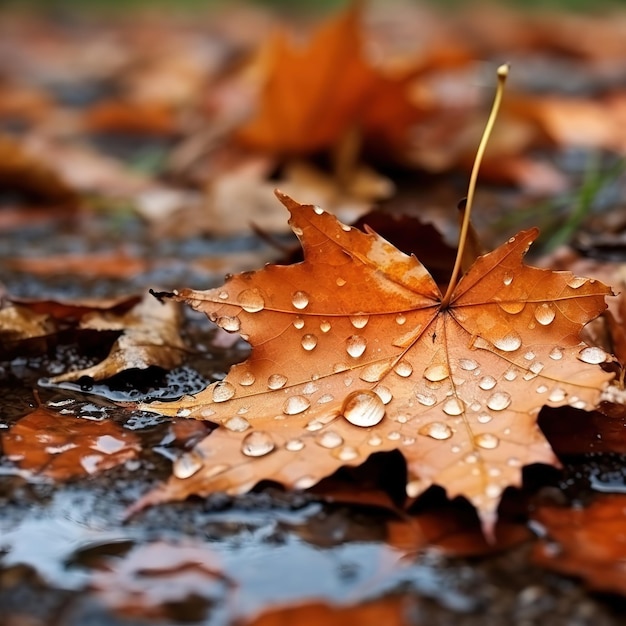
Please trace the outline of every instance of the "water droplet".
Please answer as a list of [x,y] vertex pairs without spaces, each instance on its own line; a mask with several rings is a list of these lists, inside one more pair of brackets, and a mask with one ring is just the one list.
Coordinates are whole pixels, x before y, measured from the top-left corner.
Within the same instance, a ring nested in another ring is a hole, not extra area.
[[518,333],[514,331],[511,331],[505,335],[505,336],[494,341],[494,345],[499,349],[506,352],[511,352],[519,349],[522,343],[521,338]]
[[543,303],[535,309],[534,316],[538,323],[542,325],[546,326],[552,323],[556,317],[556,313],[554,309],[553,305],[547,303]]
[[287,415],[295,415],[303,412],[310,407],[310,402],[305,396],[299,395],[295,395],[288,398],[284,403],[282,411]]
[[509,457],[507,460],[507,464],[511,467],[520,467],[522,464],[520,459],[516,457]]
[[331,402],[334,400],[334,396],[331,394],[325,394],[321,396],[320,396],[317,401],[318,404],[323,404]]
[[497,448],[500,442],[498,437],[490,433],[482,433],[475,436],[474,440],[476,445],[484,449],[493,449]]
[[235,332],[239,331],[241,326],[240,321],[238,317],[225,316],[221,316],[216,320],[217,325],[223,329],[228,332]]
[[511,274],[507,273],[506,273],[503,278],[503,282],[505,286],[510,286],[513,280],[513,276]]
[[543,385],[539,385],[536,389],[537,394],[541,394],[545,393],[548,389],[548,387],[547,386],[542,384]]
[[464,410],[464,405],[459,399],[455,398],[449,398],[443,405],[442,409],[447,415],[454,416],[461,415]]
[[345,399],[342,408],[342,413],[346,420],[355,426],[368,427],[374,426],[381,422],[385,414],[385,407],[382,400],[377,393],[370,390],[360,390],[350,393]]
[[407,483],[405,489],[406,495],[410,498],[415,498],[424,491],[425,486],[422,480],[416,479],[417,480],[412,480]]
[[395,421],[402,424],[407,423],[408,419],[409,418],[405,415],[402,414],[395,417]]
[[312,351],[316,347],[317,343],[317,337],[312,334],[305,334],[302,338],[301,343],[302,347],[308,351]]
[[494,393],[488,398],[487,403],[488,408],[496,411],[500,411],[506,409],[511,403],[512,399],[509,393],[499,391]]
[[279,389],[285,386],[287,382],[287,377],[283,375],[279,374],[273,374],[268,378],[267,385],[269,389],[274,390]]
[[498,485],[494,484],[490,484],[486,486],[485,490],[485,494],[490,498],[496,498],[500,496],[502,492],[502,487]]
[[395,320],[398,325],[404,325],[406,322],[406,316],[403,314],[398,314],[395,319]]
[[463,358],[459,360],[459,365],[461,369],[468,371],[472,371],[478,368],[479,364],[475,361],[476,360]]
[[529,369],[533,374],[537,375],[542,371],[544,367],[543,363],[542,363],[538,361],[534,361],[529,365]]
[[349,317],[351,323],[355,328],[360,329],[364,328],[367,324],[369,320],[369,316],[362,314],[356,314]]
[[264,309],[265,303],[264,298],[257,289],[246,289],[237,295],[237,301],[244,311],[251,313],[259,312]]
[[314,382],[308,382],[302,389],[302,393],[305,395],[310,395],[318,391],[319,390],[319,386]]
[[518,299],[520,300],[505,301],[501,301],[497,302],[501,309],[507,313],[515,315],[521,313],[524,309],[526,305],[525,300]]
[[320,430],[324,427],[324,423],[318,420],[319,419],[316,419],[312,420],[305,426],[306,430],[313,432]]
[[472,464],[477,463],[478,459],[478,455],[471,453],[464,457],[464,461],[469,464]]
[[503,377],[508,381],[512,381],[516,379],[518,374],[518,373],[515,369],[511,367],[504,373]]
[[305,324],[304,319],[297,317],[293,322],[293,326],[297,329],[299,330],[303,328]]
[[292,303],[295,308],[300,310],[304,309],[308,306],[309,302],[309,298],[308,294],[302,291],[295,291],[292,296]]
[[324,320],[320,323],[320,328],[321,332],[326,333],[330,331],[331,329],[331,325],[328,321]]
[[382,439],[379,435],[375,434],[374,434],[369,438],[367,443],[371,446],[376,447],[380,446],[382,443]]
[[389,440],[396,441],[400,439],[402,434],[398,431],[392,431],[388,433],[387,437]]
[[486,414],[481,414],[477,416],[477,421],[480,423],[485,424],[491,422],[493,418],[492,417],[491,415],[484,413]]
[[411,376],[413,369],[412,365],[408,361],[400,360],[394,368],[395,373],[398,375],[405,378]]
[[294,234],[298,235],[296,236],[301,236],[303,235],[303,231],[302,228],[298,227],[299,226],[292,225],[291,228]]
[[480,402],[474,401],[470,404],[470,409],[475,412],[477,412],[481,410],[482,406]]
[[322,215],[325,213],[324,209],[318,206],[314,206],[313,209],[316,215]]
[[344,224],[340,224],[343,231],[348,232],[349,232],[353,229],[348,225]]
[[382,385],[378,385],[374,391],[379,397],[385,406],[390,403],[393,398],[391,391],[386,387]]
[[229,296],[229,295],[226,291],[222,291],[218,294],[218,298],[222,300],[227,300]]
[[309,475],[305,475],[294,482],[294,488],[304,490],[309,488],[313,486],[317,482],[315,478]]
[[461,451],[461,447],[457,445],[453,445],[452,447],[451,445],[451,451],[452,453],[457,454]]
[[289,451],[296,452],[302,450],[305,446],[304,442],[300,439],[293,439],[288,441],[285,445],[285,448]]
[[559,387],[554,387],[556,388],[552,389],[548,397],[549,401],[557,403],[558,402],[562,402],[565,398],[567,394],[563,389]]
[[229,430],[236,432],[243,432],[249,428],[250,428],[250,423],[244,418],[240,416],[234,416],[227,420],[223,425]]
[[607,361],[607,354],[601,348],[597,347],[586,347],[581,350],[577,356],[578,359],[586,363],[591,364],[598,364],[603,363]]
[[563,358],[563,350],[559,347],[554,347],[551,352],[550,351],[549,357],[554,360],[559,360]]
[[486,390],[490,390],[494,388],[497,383],[496,379],[491,376],[485,376],[481,378],[478,384],[481,389]]
[[508,242],[509,244],[513,244],[516,240],[516,238],[514,237],[510,237],[512,238],[509,238]]
[[217,382],[213,389],[212,394],[212,398],[214,402],[223,402],[228,400],[232,398],[235,394],[235,387],[230,383],[225,381]]
[[343,381],[346,388],[350,387],[354,381],[353,377],[348,375],[346,375]]
[[424,372],[424,377],[428,380],[432,382],[437,382],[446,379],[449,375],[449,370],[446,364],[436,364],[428,367]]
[[419,403],[423,405],[428,407],[436,405],[436,398],[433,394],[429,394],[415,393],[416,397]]
[[374,363],[370,365],[363,369],[359,375],[360,379],[366,382],[378,382],[384,375],[388,371],[388,367],[387,363]]
[[329,431],[325,431],[316,439],[316,443],[325,448],[332,449],[342,445],[344,441],[342,437],[334,431],[330,430]]
[[339,276],[336,280],[336,283],[338,287],[342,287],[346,284],[346,280],[340,277]]
[[343,446],[334,452],[333,455],[341,461],[348,462],[353,460],[359,457],[357,449],[351,446]]
[[531,361],[535,359],[535,353],[531,351],[529,351],[524,354],[524,359],[528,361]]
[[175,477],[184,480],[196,474],[204,465],[204,460],[200,455],[193,451],[191,451],[182,455],[174,461],[172,470]]
[[332,369],[333,373],[339,373],[347,370],[350,368],[344,363],[337,363],[333,365]]
[[264,431],[257,430],[250,433],[243,439],[241,451],[244,455],[252,457],[259,457],[264,456],[271,452],[275,447],[274,442],[269,434]]
[[241,376],[239,380],[239,384],[243,386],[249,386],[253,385],[256,379],[253,373],[249,371],[247,371],[243,373],[242,372]]
[[367,342],[365,338],[361,336],[357,335],[353,335],[347,338],[346,344],[346,348],[347,352],[351,357],[355,358],[359,358],[366,350]]
[[419,433],[437,440],[446,440],[452,437],[453,432],[450,427],[446,424],[442,422],[432,422],[427,424],[420,428]]
[[587,281],[587,279],[586,278],[577,276],[573,276],[567,283],[568,286],[574,289],[577,289],[584,285]]

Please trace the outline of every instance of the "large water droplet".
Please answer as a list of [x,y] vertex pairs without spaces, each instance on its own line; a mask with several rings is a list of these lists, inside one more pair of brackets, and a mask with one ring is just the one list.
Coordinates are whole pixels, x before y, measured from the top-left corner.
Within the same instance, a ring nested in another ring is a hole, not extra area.
[[573,276],[567,283],[568,286],[574,289],[577,289],[584,285],[587,281],[587,279],[586,278],[577,276]]
[[607,361],[607,355],[605,351],[598,347],[586,347],[581,350],[577,356],[578,359],[586,363],[591,364],[598,364],[603,363]]
[[523,300],[514,300],[510,301],[501,301],[497,302],[501,309],[507,313],[515,315],[521,313],[524,309],[527,303]]
[[249,428],[250,428],[250,423],[244,418],[240,416],[234,416],[227,420],[223,425],[229,430],[236,432],[243,432]]
[[461,369],[468,371],[472,371],[478,368],[480,366],[479,365],[476,361],[472,359],[462,358],[463,359],[459,359],[459,365]]
[[241,451],[244,455],[252,457],[259,457],[264,456],[271,452],[275,447],[273,439],[267,432],[258,430],[250,433],[243,439]]
[[232,398],[235,394],[235,387],[227,381],[222,381],[217,383],[213,389],[212,394],[212,398],[214,402],[223,402],[228,400]]
[[554,347],[550,353],[549,352],[549,357],[554,360],[559,360],[563,358],[563,351],[564,350],[559,347]]
[[295,291],[292,296],[292,303],[295,308],[300,310],[304,309],[308,306],[309,302],[309,297],[307,293],[302,291]]
[[264,309],[265,303],[264,298],[257,289],[246,289],[237,295],[237,301],[244,311],[251,313],[259,312]]
[[436,364],[428,366],[424,372],[424,377],[428,380],[432,382],[437,382],[446,379],[449,375],[449,370],[447,364]]
[[303,328],[305,324],[305,322],[303,318],[297,317],[293,322],[293,326],[297,329],[299,330]]
[[253,373],[249,371],[247,371],[243,373],[242,372],[241,376],[239,380],[239,384],[243,386],[249,386],[253,385],[256,379]]
[[316,346],[318,341],[316,336],[312,334],[306,334],[302,337],[301,344],[304,349],[308,351],[312,351]]
[[453,432],[449,426],[442,422],[432,422],[425,425],[419,429],[419,433],[437,440],[446,440],[452,437]]
[[351,393],[345,398],[342,408],[342,413],[346,420],[355,426],[368,427],[374,426],[381,422],[385,414],[385,407],[379,395],[370,390],[359,390]]
[[555,320],[556,314],[553,305],[547,303],[543,303],[535,309],[534,316],[538,323],[545,326],[550,324]]
[[223,329],[228,332],[235,332],[239,331],[241,326],[240,321],[238,317],[225,316],[221,316],[216,320],[217,325]]
[[491,376],[485,376],[480,379],[478,384],[481,389],[486,390],[491,390],[496,386],[497,382],[495,378]]
[[305,396],[299,395],[295,395],[288,398],[285,402],[283,406],[283,412],[287,415],[295,415],[303,412],[310,407],[310,402]]
[[449,398],[443,405],[442,409],[447,415],[454,416],[461,415],[464,410],[464,405],[459,399],[455,398]]
[[285,386],[287,382],[287,377],[283,375],[279,374],[273,374],[268,378],[267,385],[269,389],[274,390],[279,389]]
[[475,436],[474,440],[476,445],[484,449],[494,449],[498,446],[500,442],[498,437],[490,433],[482,433]]
[[359,375],[360,379],[366,382],[378,382],[384,375],[388,370],[388,364],[383,362],[384,363],[374,363],[370,365],[363,369]]
[[405,377],[405,378],[411,376],[413,369],[412,365],[408,361],[402,360],[395,365],[394,370],[398,376]]
[[369,316],[362,314],[357,314],[349,317],[351,323],[355,328],[360,329],[364,328],[367,324],[369,320]]
[[320,328],[321,332],[326,333],[330,331],[331,329],[331,325],[328,321],[324,320],[320,323]]
[[374,391],[385,405],[389,404],[393,398],[392,392],[387,387],[382,385],[378,385]]
[[285,445],[285,448],[289,451],[297,452],[298,451],[302,450],[305,446],[304,442],[300,439],[293,439],[288,441]]
[[498,411],[506,409],[511,403],[512,399],[509,393],[500,391],[499,391],[492,394],[488,399],[486,404],[491,410]]
[[367,346],[367,342],[365,338],[361,336],[357,335],[353,335],[347,338],[346,344],[346,348],[347,352],[351,357],[356,358],[360,357],[365,351]]
[[424,394],[416,392],[416,397],[418,401],[421,405],[430,407],[436,405],[436,397],[432,394]]
[[172,470],[175,477],[184,480],[196,474],[204,465],[204,461],[202,456],[193,451],[191,451],[182,455],[174,461]]
[[337,432],[331,430],[322,432],[316,439],[316,443],[325,448],[330,449],[336,448],[343,444],[344,440]]
[[516,331],[511,331],[504,336],[494,341],[494,345],[499,349],[506,352],[511,352],[519,349],[522,343],[520,335]]

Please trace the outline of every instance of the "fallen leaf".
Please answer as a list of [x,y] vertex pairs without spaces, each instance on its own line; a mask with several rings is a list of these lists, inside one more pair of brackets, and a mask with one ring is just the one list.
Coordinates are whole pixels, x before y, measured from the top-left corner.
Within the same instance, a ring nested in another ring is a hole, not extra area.
[[601,591],[626,594],[626,572],[623,565],[626,560],[626,497],[622,494],[606,495],[597,497],[589,506],[566,508],[541,506],[534,515],[534,519],[544,528],[545,536],[536,546],[534,553],[534,559],[539,565],[562,573],[581,577],[590,588]]
[[442,293],[421,263],[370,231],[365,233],[344,225],[317,207],[302,205],[277,192],[292,214],[291,226],[303,245],[305,262],[289,266],[268,265],[265,269],[231,277],[223,287],[203,292],[186,289],[170,295],[202,311],[226,331],[238,332],[254,346],[250,359],[231,368],[228,376],[196,396],[177,403],[148,405],[154,411],[211,420],[221,425],[174,468],[175,475],[163,489],[148,496],[142,504],[223,490],[236,493],[249,489],[261,479],[274,480],[296,488],[307,488],[343,465],[360,465],[372,452],[399,449],[408,463],[407,495],[416,496],[434,483],[445,488],[449,497],[464,496],[476,506],[485,528],[490,532],[503,488],[521,483],[521,466],[539,462],[557,464],[556,458],[536,424],[536,415],[543,404],[593,407],[611,376],[597,366],[610,358],[605,352],[579,342],[581,326],[606,308],[604,298],[611,290],[597,281],[522,265],[522,259],[538,230],[523,231],[489,254],[479,257],[457,285],[448,306],[442,306]]
[[174,136],[178,131],[176,117],[172,108],[159,103],[153,104],[119,101],[101,102],[85,111],[85,123],[87,132],[104,133],[115,133],[135,135],[162,136]]
[[1,433],[2,448],[5,456],[14,462],[22,469],[34,474],[43,475],[58,481],[65,480],[78,476],[91,475],[114,467],[136,457],[140,447],[137,436],[111,421],[97,421],[58,414],[44,407],[40,407],[21,419],[6,432]]

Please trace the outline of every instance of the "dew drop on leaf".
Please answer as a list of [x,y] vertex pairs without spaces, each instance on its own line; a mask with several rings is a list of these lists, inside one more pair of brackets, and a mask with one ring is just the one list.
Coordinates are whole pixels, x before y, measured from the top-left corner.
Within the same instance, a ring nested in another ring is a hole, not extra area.
[[316,336],[312,334],[306,334],[302,337],[301,344],[304,349],[308,351],[312,351],[316,346],[318,341]]
[[561,402],[565,399],[566,395],[566,391],[559,387],[555,387],[555,388],[551,390],[549,395],[548,400],[552,402]]
[[437,440],[446,440],[452,437],[452,431],[450,427],[446,424],[442,422],[432,422],[423,426],[419,431],[420,435],[424,435]]
[[475,436],[474,440],[476,445],[484,449],[493,449],[497,448],[500,442],[497,436],[490,433],[482,433]]
[[197,473],[203,466],[204,462],[201,456],[192,451],[182,455],[174,461],[173,468],[173,473],[176,478],[182,479],[186,479]]
[[405,378],[410,376],[413,372],[413,367],[408,361],[402,360],[395,365],[394,370],[396,374],[400,376]]
[[436,397],[432,394],[428,394],[416,393],[416,397],[419,403],[424,406],[430,407],[436,405]]
[[563,358],[563,351],[562,349],[558,347],[554,347],[549,354],[549,357],[554,360],[559,360]]
[[305,475],[298,479],[294,483],[294,487],[297,489],[303,489],[301,490],[307,489],[313,486],[317,482],[315,478],[309,475]]
[[237,295],[237,301],[244,311],[251,313],[259,312],[265,308],[265,302],[263,297],[256,289],[246,289]]
[[372,446],[373,447],[377,447],[381,445],[382,443],[382,439],[379,435],[375,434],[373,434],[367,441],[368,445]]
[[521,313],[524,309],[527,303],[523,300],[515,300],[511,301],[501,301],[497,302],[501,309],[507,313],[515,315]]
[[578,289],[579,288],[587,282],[587,278],[577,276],[573,276],[567,283],[568,286],[574,289]]
[[451,416],[455,416],[463,414],[464,408],[463,404],[458,398],[449,398],[443,405],[442,409],[444,413]]
[[239,384],[243,386],[248,386],[253,385],[256,379],[253,373],[249,371],[247,371],[241,375],[241,377],[239,381]]
[[607,358],[607,354],[601,348],[595,347],[586,347],[581,350],[577,356],[578,359],[586,363],[591,364],[598,364],[606,362]]
[[229,430],[236,432],[242,432],[246,430],[250,427],[250,423],[244,418],[240,416],[234,416],[227,420],[223,425]]
[[296,395],[288,398],[285,402],[283,406],[283,412],[287,415],[295,415],[303,412],[310,407],[310,401],[304,396],[300,395]]
[[213,401],[217,403],[226,401],[232,398],[235,394],[235,387],[227,381],[222,381],[217,383],[213,389],[212,393],[212,397]]
[[295,308],[300,310],[304,309],[308,306],[309,302],[309,297],[307,293],[303,291],[295,291],[292,296],[292,303]]
[[240,321],[238,317],[226,316],[222,316],[217,319],[216,323],[224,330],[228,332],[235,332],[239,331],[241,326]]
[[475,360],[471,359],[463,358],[459,360],[459,365],[461,369],[468,371],[472,371],[478,368],[479,366],[478,364]]
[[269,389],[274,390],[279,389],[285,386],[287,382],[287,377],[283,375],[279,374],[273,374],[268,378],[267,385]]
[[347,421],[356,426],[365,427],[369,427],[374,426],[381,422],[385,414],[385,407],[382,400],[377,393],[370,390],[358,390],[350,393],[345,399],[342,408],[342,414]]
[[304,319],[297,317],[293,322],[293,326],[297,329],[299,330],[303,328],[305,324]]
[[487,400],[487,405],[491,410],[498,411],[506,409],[511,403],[512,399],[510,394],[506,392],[499,391],[492,394]]
[[286,442],[285,447],[288,451],[292,451],[294,452],[299,451],[303,449],[305,445],[304,442],[300,439],[293,439]]
[[483,424],[491,422],[493,418],[490,414],[485,413],[477,416],[477,418],[476,418],[478,422]]
[[539,324],[546,326],[552,323],[556,317],[556,313],[552,305],[547,303],[543,303],[536,308],[534,314],[535,318]]
[[503,283],[506,287],[507,286],[511,285],[513,278],[512,274],[507,273],[507,274],[504,275],[503,279]]
[[343,446],[339,448],[333,453],[340,461],[347,462],[351,461],[359,457],[359,454],[357,449],[351,446]]
[[348,338],[346,344],[346,350],[349,355],[354,358],[359,358],[365,351],[367,346],[367,342],[365,338],[359,335],[353,335]]
[[355,328],[360,329],[364,328],[367,324],[369,320],[369,316],[362,314],[351,315],[349,319],[351,323]]
[[382,385],[378,385],[374,391],[379,397],[385,406],[390,403],[393,398],[393,394],[388,387]]
[[398,314],[395,319],[395,320],[398,325],[404,325],[406,322],[406,316],[403,314]]
[[432,382],[437,382],[448,378],[449,374],[449,370],[446,364],[436,364],[428,367],[424,372],[424,377],[428,380]]
[[331,324],[327,321],[325,320],[320,323],[320,328],[321,332],[326,333],[330,331],[331,329]]
[[338,447],[344,443],[343,439],[337,432],[330,430],[322,433],[317,437],[316,442],[321,446],[328,449],[333,449]]
[[486,390],[490,390],[495,387],[497,383],[496,379],[492,376],[485,376],[480,379],[478,384],[481,389]]
[[521,338],[517,332],[511,331],[502,337],[494,341],[494,345],[499,349],[506,352],[511,352],[519,349],[522,344]]
[[253,431],[246,436],[243,440],[241,450],[244,455],[252,457],[259,457],[264,456],[271,452],[276,447],[272,438],[266,431]]

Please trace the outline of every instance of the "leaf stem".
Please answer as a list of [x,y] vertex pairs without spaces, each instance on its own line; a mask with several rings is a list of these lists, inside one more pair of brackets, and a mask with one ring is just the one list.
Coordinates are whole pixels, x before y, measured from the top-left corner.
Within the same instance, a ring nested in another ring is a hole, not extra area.
[[471,212],[479,169],[501,104],[505,84],[509,68],[508,64],[502,64],[497,70],[498,85],[491,111],[478,147],[469,182],[468,189],[466,207],[459,237],[459,241],[455,263],[449,284],[441,304],[442,308],[447,307],[459,278],[465,245],[469,229]]

